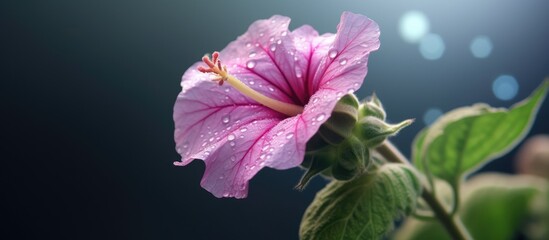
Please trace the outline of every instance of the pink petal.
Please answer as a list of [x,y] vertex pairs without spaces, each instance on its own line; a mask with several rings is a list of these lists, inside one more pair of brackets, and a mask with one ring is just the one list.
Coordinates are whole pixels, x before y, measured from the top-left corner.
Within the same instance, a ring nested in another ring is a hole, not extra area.
[[259,20],[253,23],[249,28],[247,32],[231,43],[224,49],[220,52],[221,58],[227,65],[230,73],[247,83],[254,89],[279,100],[300,105],[305,105],[308,96],[304,95],[304,86],[303,82],[304,73],[299,73],[304,71],[299,68],[299,63],[293,58],[296,51],[292,34],[288,29],[290,18],[276,15],[269,19]]
[[359,88],[362,84],[367,72],[367,64],[369,53],[378,49],[380,45],[379,40],[380,34],[378,24],[365,16],[348,12],[344,12],[341,17],[335,40],[327,50],[327,54],[322,58],[313,80],[314,89],[331,89],[345,95],[348,92],[353,92]]

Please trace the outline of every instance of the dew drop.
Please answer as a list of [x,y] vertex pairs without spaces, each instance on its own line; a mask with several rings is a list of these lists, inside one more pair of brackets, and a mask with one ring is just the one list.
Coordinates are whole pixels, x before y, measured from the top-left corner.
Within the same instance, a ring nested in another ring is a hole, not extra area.
[[231,135],[228,135],[227,139],[230,141],[232,141],[236,138],[234,134],[229,134]]
[[209,140],[209,142],[212,142],[214,139],[214,137],[211,137]]
[[251,69],[255,67],[256,63],[254,60],[251,60],[247,62],[246,65],[247,67]]
[[222,122],[225,124],[229,123],[230,119],[230,117],[228,116],[226,116],[222,118]]
[[294,134],[293,133],[289,133],[287,134],[286,135],[286,139],[290,139],[293,138]]
[[339,60],[339,64],[343,66],[344,65],[347,63],[347,59],[343,58]]
[[233,163],[234,162],[236,161],[236,157],[235,156],[231,156],[230,159]]
[[182,150],[179,146],[176,150],[178,154],[181,154],[182,152]]
[[283,40],[279,39],[275,42],[279,45],[283,42],[281,41]]
[[249,48],[253,46],[252,45],[250,42],[247,42],[246,44],[246,48],[247,47]]
[[205,156],[209,156],[210,154],[210,152],[209,151],[205,151],[204,154]]
[[299,66],[295,66],[295,73],[297,78],[301,78],[302,76],[302,71],[300,67]]
[[224,90],[225,92],[229,92],[230,90],[230,88],[225,88]]
[[275,50],[276,52],[276,44],[271,44],[270,47],[270,51],[274,52]]
[[249,53],[249,57],[251,58],[256,56],[256,52],[253,51]]
[[237,144],[233,141],[231,141],[230,144],[231,147],[233,147]]
[[328,56],[333,59],[334,58],[337,56],[337,51],[338,50],[333,49],[329,50],[328,55]]
[[254,85],[256,83],[252,80],[250,81],[249,82],[250,85]]
[[312,99],[312,103],[316,103],[320,100],[319,99],[318,97],[315,97]]
[[268,87],[269,91],[273,92],[276,90],[272,87],[270,86]]
[[240,129],[240,132],[246,132],[248,130],[245,126],[244,128]]
[[281,34],[281,36],[286,36],[287,35],[287,31],[282,31]]
[[347,92],[349,94],[351,94],[355,91],[354,88],[349,88]]
[[317,120],[315,121],[321,121],[325,119],[326,115],[324,113],[320,113],[315,119]]
[[277,136],[279,136],[283,134],[283,131],[281,130],[277,132],[276,135]]

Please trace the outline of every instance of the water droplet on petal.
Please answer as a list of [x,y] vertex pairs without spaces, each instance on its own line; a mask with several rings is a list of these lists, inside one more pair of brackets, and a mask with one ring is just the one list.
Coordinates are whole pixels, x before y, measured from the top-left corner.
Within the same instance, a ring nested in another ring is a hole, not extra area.
[[273,92],[276,90],[272,87],[270,86],[268,87],[269,91]]
[[319,98],[318,97],[314,97],[312,100],[312,103],[315,103],[319,101]]
[[179,146],[176,150],[178,154],[181,154],[182,152],[182,150]]
[[339,60],[339,64],[343,66],[344,65],[347,63],[347,59],[343,58]]
[[326,115],[324,113],[320,113],[315,119],[317,120],[315,121],[321,121],[325,119]]
[[337,51],[338,50],[333,49],[329,50],[328,55],[328,56],[333,59],[334,58],[337,56]]
[[234,141],[231,141],[230,144],[230,146],[234,147],[236,144]]
[[214,139],[214,137],[211,137],[209,140],[209,142],[212,142]]
[[247,67],[251,69],[255,67],[256,63],[254,60],[251,60],[247,62],[246,65]]
[[229,123],[230,119],[230,117],[228,116],[226,116],[222,118],[222,122],[225,124]]
[[240,132],[246,132],[248,130],[245,126],[244,128],[242,128],[241,127]]
[[250,42],[247,42],[246,44],[246,48],[247,47],[249,48],[253,46],[252,45]]
[[301,78],[302,76],[302,71],[300,67],[296,65],[295,68],[295,73],[297,78]]
[[235,135],[233,134],[229,134],[231,135],[228,135],[227,139],[230,141],[233,141],[235,139]]
[[352,94],[355,90],[353,88],[349,88],[347,92],[348,94]]
[[236,157],[235,156],[231,156],[230,159],[232,162],[236,161]]
[[289,133],[286,135],[286,139],[290,139],[295,135],[293,133]]
[[250,81],[249,82],[250,85],[254,85],[256,83],[252,80]]
[[271,44],[269,49],[271,49],[269,50],[273,52],[276,51],[276,44]]
[[253,51],[249,53],[249,57],[252,58],[250,57],[255,57],[256,56],[256,52]]
[[287,31],[282,31],[281,34],[281,36],[286,36],[287,35]]
[[204,154],[205,156],[209,156],[210,154],[210,152],[209,151],[205,151]]
[[279,39],[275,42],[280,45],[282,42],[282,41],[283,40]]

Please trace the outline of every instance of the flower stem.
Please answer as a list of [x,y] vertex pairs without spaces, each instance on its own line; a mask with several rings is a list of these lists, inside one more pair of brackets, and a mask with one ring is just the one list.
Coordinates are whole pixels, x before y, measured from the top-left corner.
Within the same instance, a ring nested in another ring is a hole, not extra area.
[[[465,227],[461,221],[457,216],[453,217],[445,210],[443,206],[433,194],[424,186],[422,193],[422,197],[434,212],[435,216],[439,219],[440,223],[444,226],[452,238],[458,240],[467,240],[472,238]],[[379,153],[389,161],[391,162],[404,164],[411,165],[410,163],[404,156],[392,143],[387,140],[381,145],[376,148],[377,152]]]

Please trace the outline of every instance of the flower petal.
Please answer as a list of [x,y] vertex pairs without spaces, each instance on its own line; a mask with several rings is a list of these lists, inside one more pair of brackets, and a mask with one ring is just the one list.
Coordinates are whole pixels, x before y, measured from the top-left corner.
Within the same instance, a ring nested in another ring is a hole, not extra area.
[[246,83],[256,90],[264,94],[279,100],[299,105],[305,105],[307,98],[304,94],[303,76],[298,68],[293,56],[296,52],[292,36],[288,29],[290,18],[276,15],[268,19],[260,20],[253,23],[245,34],[241,35],[238,39],[232,42],[224,49],[220,53],[222,60],[226,62],[229,72],[233,75]]
[[365,16],[348,12],[343,12],[336,36],[334,42],[329,48],[326,55],[322,58],[313,80],[314,89],[332,89],[342,93],[353,92],[361,86],[367,71],[367,64],[369,53],[378,49],[380,45],[379,40],[380,31],[378,25],[373,21]]

